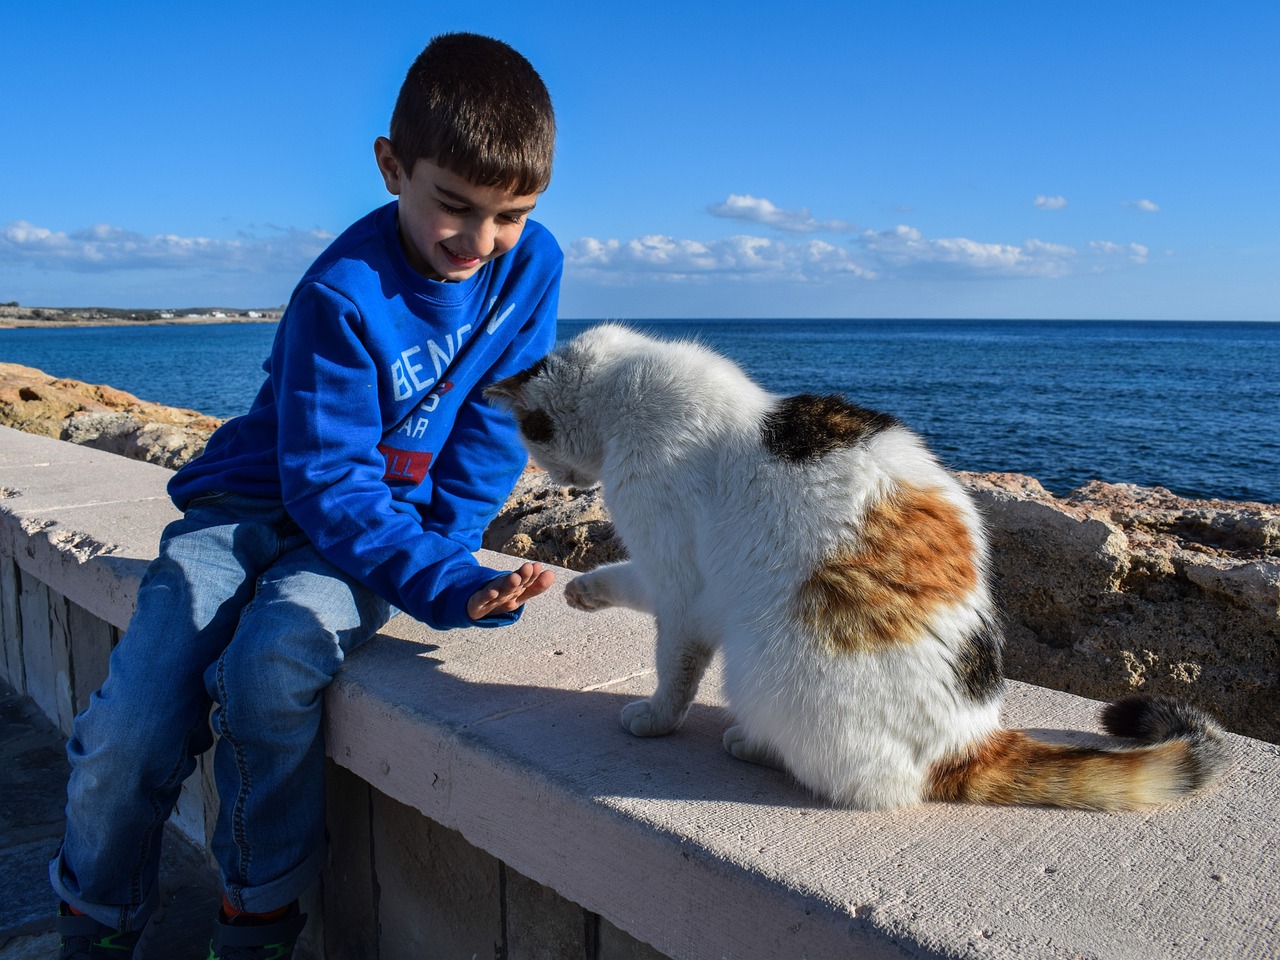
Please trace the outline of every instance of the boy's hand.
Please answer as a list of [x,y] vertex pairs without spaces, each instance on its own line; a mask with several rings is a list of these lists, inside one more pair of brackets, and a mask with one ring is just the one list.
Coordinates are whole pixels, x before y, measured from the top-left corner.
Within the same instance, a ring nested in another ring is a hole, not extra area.
[[496,578],[472,595],[467,604],[467,614],[473,620],[479,620],[494,613],[514,611],[527,601],[545,592],[554,583],[554,575],[550,570],[544,571],[539,563],[524,563],[517,571]]

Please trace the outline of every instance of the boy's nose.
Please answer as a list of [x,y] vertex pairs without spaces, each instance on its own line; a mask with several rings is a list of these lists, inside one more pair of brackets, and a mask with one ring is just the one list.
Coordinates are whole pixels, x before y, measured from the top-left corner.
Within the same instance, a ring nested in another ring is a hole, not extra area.
[[468,247],[467,253],[480,258],[486,257],[493,252],[496,241],[496,227],[489,219],[469,226],[463,237]]

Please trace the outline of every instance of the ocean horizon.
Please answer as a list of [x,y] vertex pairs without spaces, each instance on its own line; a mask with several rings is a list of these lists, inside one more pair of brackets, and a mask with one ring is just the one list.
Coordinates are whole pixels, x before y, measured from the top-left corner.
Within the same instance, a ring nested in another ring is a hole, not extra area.
[[[736,360],[757,382],[778,393],[841,393],[859,404],[892,413],[925,436],[944,464],[955,469],[1028,474],[1059,495],[1092,480],[1164,487],[1184,497],[1280,502],[1280,322],[1050,320],[658,319],[620,321],[662,337],[696,339]],[[114,386],[151,401],[229,418],[245,411],[261,383],[275,323],[0,329],[0,360],[35,367],[51,375]],[[561,341],[601,320],[560,320]]]

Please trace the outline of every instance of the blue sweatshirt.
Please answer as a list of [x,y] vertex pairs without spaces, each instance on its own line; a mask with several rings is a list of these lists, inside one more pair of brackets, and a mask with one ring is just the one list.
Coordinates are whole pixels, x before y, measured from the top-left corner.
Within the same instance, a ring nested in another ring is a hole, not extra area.
[[[353,223],[312,265],[297,286],[279,325],[265,369],[267,377],[248,413],[227,422],[212,435],[203,454],[174,475],[167,490],[180,510],[201,493],[224,491],[279,501],[325,558],[404,611],[438,629],[472,624],[465,611],[468,597],[502,572],[481,567],[472,557],[489,522],[504,503],[526,461],[512,418],[486,403],[480,392],[492,382],[526,369],[553,347],[562,254],[550,232],[529,220],[516,246],[462,283],[435,282],[416,273],[407,262],[398,239],[395,201]],[[488,617],[477,625],[499,625],[515,621],[519,612]]]

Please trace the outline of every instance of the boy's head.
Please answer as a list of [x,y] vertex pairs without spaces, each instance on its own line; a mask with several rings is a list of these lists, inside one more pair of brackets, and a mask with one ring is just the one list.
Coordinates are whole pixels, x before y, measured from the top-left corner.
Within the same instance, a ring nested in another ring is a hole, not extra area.
[[404,81],[392,115],[390,137],[377,137],[374,153],[387,190],[398,197],[398,228],[401,245],[411,267],[434,280],[461,281],[473,276],[484,264],[509,251],[520,238],[527,216],[550,181],[555,131],[554,115],[547,90],[529,62],[505,43],[472,34],[449,34],[436,37],[417,58]]
[[393,153],[407,173],[412,171],[418,159],[426,159],[476,185],[500,187],[515,195],[541,194],[550,183],[555,137],[555,119],[550,96],[538,73],[520,53],[501,41],[469,33],[452,33],[435,37],[413,63],[402,86],[391,118],[389,137]]

